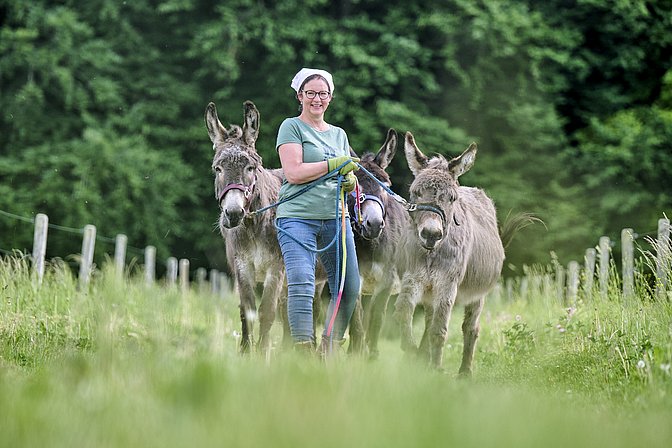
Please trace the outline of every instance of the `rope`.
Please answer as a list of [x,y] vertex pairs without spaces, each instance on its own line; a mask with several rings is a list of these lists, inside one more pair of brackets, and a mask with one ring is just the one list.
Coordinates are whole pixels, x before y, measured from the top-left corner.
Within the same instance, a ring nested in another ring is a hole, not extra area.
[[[336,302],[327,330],[327,336],[329,339],[329,352],[331,353],[333,346],[333,337],[332,332],[336,317],[340,304],[344,288],[345,281],[347,257],[346,242],[346,232],[341,230],[343,253],[342,260],[340,284]],[[341,229],[345,229],[345,192],[341,188],[341,206],[342,210],[341,217],[342,220],[341,225]],[[338,254],[338,247],[337,250],[337,260],[339,259]]]
[[[345,227],[346,205],[345,192],[342,187],[344,176],[339,174],[337,178],[336,215],[337,228],[333,238],[326,246],[320,249],[309,247],[288,232],[278,226],[276,217],[274,224],[277,231],[285,234],[306,250],[315,253],[321,253],[332,247],[338,240],[339,234],[341,237],[341,245],[336,244],[336,272],[341,271],[340,281],[337,277],[338,289],[335,305],[327,327],[327,336],[329,340],[329,345],[328,349],[330,354],[333,348],[333,329],[340,306],[344,288],[347,262],[346,237]],[[338,172],[349,161],[345,161],[342,165],[313,181],[297,192],[272,204],[261,208],[250,213],[252,216],[291,200],[310,190],[320,182]],[[341,247],[343,250],[342,258],[340,255]]]
[[378,179],[371,173],[362,166],[361,164],[357,163],[357,166],[366,174],[372,179],[380,185],[387,193],[391,195],[393,199],[403,205],[407,210],[411,209],[413,204],[411,204],[404,198],[393,191],[384,183]]
[[[288,232],[281,228],[277,224],[277,217],[274,223],[274,225],[277,231],[285,234],[300,245],[301,247],[310,252],[321,253],[329,249],[336,242],[341,231],[340,221],[337,221],[339,225],[332,241],[321,249],[313,249],[309,247],[302,242],[295,238]],[[322,180],[330,174],[336,172],[340,167],[312,182],[311,185],[282,200],[254,212],[253,213],[264,211],[277,206],[302,194],[314,187],[318,183],[316,182]],[[339,220],[339,205],[341,186],[344,176],[339,174],[337,187],[336,210],[336,219]]]

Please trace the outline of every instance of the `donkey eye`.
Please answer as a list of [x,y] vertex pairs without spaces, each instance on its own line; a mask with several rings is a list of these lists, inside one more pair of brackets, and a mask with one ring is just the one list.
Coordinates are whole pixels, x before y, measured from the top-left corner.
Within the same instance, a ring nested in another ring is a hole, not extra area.
[[221,174],[222,172],[222,168],[219,166],[215,166],[213,169],[216,174]]
[[246,169],[247,172],[250,173],[254,172],[255,168],[254,166],[248,166]]

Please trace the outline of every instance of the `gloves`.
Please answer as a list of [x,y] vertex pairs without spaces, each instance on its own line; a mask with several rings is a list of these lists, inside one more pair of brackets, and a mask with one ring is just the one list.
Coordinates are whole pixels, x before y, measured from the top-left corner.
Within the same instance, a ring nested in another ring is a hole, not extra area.
[[350,162],[340,168],[339,172],[341,175],[345,175],[351,171],[360,169],[355,162],[359,162],[361,160],[358,158],[347,156],[339,156],[327,160],[328,168],[328,173],[334,170],[343,164],[347,161]]
[[352,192],[355,188],[357,184],[357,179],[353,172],[349,172],[345,175],[345,179],[340,183],[342,187],[346,193]]

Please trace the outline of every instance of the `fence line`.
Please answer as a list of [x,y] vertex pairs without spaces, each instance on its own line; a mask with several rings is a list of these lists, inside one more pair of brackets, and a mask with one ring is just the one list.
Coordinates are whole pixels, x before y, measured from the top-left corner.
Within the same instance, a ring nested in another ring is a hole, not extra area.
[[[50,223],[47,214],[37,213],[34,219],[24,217],[0,210],[0,215],[21,221],[34,224],[34,232],[32,258],[32,269],[38,285],[42,283],[44,276],[48,229],[54,229],[83,235],[81,253],[79,259],[79,286],[84,290],[88,288],[94,267],[93,262],[96,241],[112,242],[115,246],[114,253],[114,265],[115,275],[121,278],[125,272],[125,264],[126,254],[129,249],[136,251],[144,255],[144,276],[146,284],[151,285],[156,281],[156,247],[149,245],[143,250],[129,246],[127,235],[119,234],[112,238],[98,235],[95,225],[88,224],[82,229],[75,229]],[[181,291],[185,293],[190,289],[189,276],[190,263],[188,259],[182,259],[178,261],[176,257],[169,257],[166,262],[167,266],[166,284],[170,286],[175,285],[178,278],[178,271]],[[211,268],[210,273],[211,293],[216,296],[224,297],[230,289],[230,284],[225,274]],[[200,290],[204,291],[203,284],[206,280],[207,272],[204,268],[199,268],[196,275],[199,279]]]
[[[546,295],[555,295],[562,303],[575,304],[580,295],[587,300],[592,299],[595,285],[594,280],[597,275],[600,298],[606,299],[609,291],[611,251],[612,241],[606,236],[601,236],[596,248],[589,248],[585,251],[583,268],[575,261],[570,261],[566,268],[556,262],[554,275],[532,276],[526,275],[518,280],[518,296],[526,298],[534,291],[541,291]],[[128,237],[120,233],[114,239],[97,235],[96,227],[90,224],[81,229],[74,229],[49,223],[48,215],[38,213],[33,220],[0,210],[0,214],[9,217],[34,224],[34,236],[32,256],[33,271],[39,285],[44,275],[48,229],[61,230],[83,234],[82,249],[80,260],[79,283],[81,288],[88,288],[93,267],[93,257],[97,240],[115,243],[114,266],[116,275],[124,276],[126,251],[131,248],[144,254],[144,275],[146,283],[150,285],[155,282],[156,247],[149,245],[143,250],[128,246]],[[657,238],[644,237],[655,247],[654,265],[655,285],[655,297],[672,299],[669,289],[672,252],[670,220],[662,217],[658,222]],[[639,236],[630,227],[621,231],[622,270],[620,278],[622,299],[629,302],[635,295],[635,239]],[[165,283],[172,287],[178,283],[182,292],[189,290],[189,260],[168,257]],[[230,281],[224,273],[211,269],[209,273],[210,293],[216,296],[224,296],[231,288]],[[195,274],[199,290],[203,291],[208,271],[200,267]],[[514,280],[508,278],[505,290],[507,297],[514,297]]]
[[[660,218],[658,222],[657,239],[646,235],[639,235],[631,228],[626,228],[621,231],[621,256],[622,269],[620,273],[612,271],[612,249],[613,243],[608,236],[600,236],[597,247],[585,249],[583,268],[577,261],[570,261],[565,267],[559,263],[554,263],[554,271],[551,278],[547,275],[527,274],[519,279],[507,279],[505,293],[511,299],[517,293],[518,297],[525,299],[535,291],[543,295],[548,295],[548,288],[552,283],[556,299],[564,304],[574,305],[579,297],[591,301],[597,286],[600,298],[607,299],[609,292],[609,286],[620,283],[620,293],[624,302],[632,301],[635,296],[636,278],[635,242],[637,238],[644,238],[652,244],[655,254],[650,252],[645,253],[653,272],[655,283],[653,294],[660,299],[672,300],[671,282],[670,278],[672,266],[672,251],[670,222],[668,218]],[[514,292],[514,284],[518,284],[518,290]],[[594,283],[597,276],[597,285]],[[614,283],[614,275],[617,279]]]

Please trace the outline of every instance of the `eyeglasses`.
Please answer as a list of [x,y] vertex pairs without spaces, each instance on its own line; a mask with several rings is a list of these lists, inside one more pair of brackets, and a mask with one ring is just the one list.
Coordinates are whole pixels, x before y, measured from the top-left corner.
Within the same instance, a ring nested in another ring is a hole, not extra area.
[[308,99],[314,99],[318,95],[320,99],[324,100],[328,99],[331,95],[330,92],[326,91],[321,91],[317,92],[312,90],[306,90],[308,91],[303,91],[305,95]]

